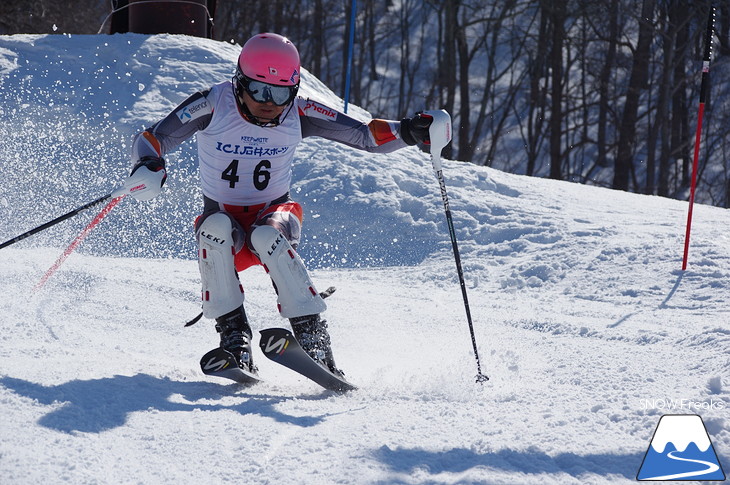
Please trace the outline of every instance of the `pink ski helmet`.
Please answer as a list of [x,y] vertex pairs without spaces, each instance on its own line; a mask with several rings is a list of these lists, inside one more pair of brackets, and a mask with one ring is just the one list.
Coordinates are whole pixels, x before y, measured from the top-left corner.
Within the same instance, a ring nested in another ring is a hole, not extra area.
[[292,42],[279,34],[271,33],[261,33],[248,40],[243,47],[238,60],[238,69],[242,74],[251,79],[274,85],[289,86],[298,86],[300,78],[300,60],[298,51]]

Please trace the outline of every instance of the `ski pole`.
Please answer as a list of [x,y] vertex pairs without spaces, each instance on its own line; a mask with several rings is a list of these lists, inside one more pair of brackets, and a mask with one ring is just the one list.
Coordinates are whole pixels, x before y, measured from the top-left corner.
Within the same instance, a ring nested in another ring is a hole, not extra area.
[[444,110],[424,111],[424,115],[432,116],[433,120],[429,128],[430,150],[433,168],[439,183],[456,265],[462,294],[477,367],[476,382],[481,383],[486,381],[490,378],[482,373],[476,340],[467,294],[460,256],[444,178],[441,165],[441,153],[444,147],[451,141],[452,133],[451,116]]
[[49,228],[74,216],[85,210],[103,202],[112,197],[112,194],[108,194],[73,210],[61,216],[26,232],[7,241],[1,244],[0,245],[0,249],[4,248],[35,234]]
[[[126,194],[122,194],[121,196],[112,198],[111,200],[95,217],[70,244],[63,253],[49,269],[34,288],[34,292],[40,289],[56,271],[67,258],[85,238],[98,223],[124,198]],[[111,194],[99,200],[106,200],[113,196]]]

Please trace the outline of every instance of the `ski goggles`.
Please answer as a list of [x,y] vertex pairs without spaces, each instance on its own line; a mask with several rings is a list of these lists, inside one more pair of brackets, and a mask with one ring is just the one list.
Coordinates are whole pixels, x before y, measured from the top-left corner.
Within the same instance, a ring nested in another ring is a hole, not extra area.
[[245,91],[256,103],[265,103],[272,102],[278,106],[283,106],[292,102],[298,91],[298,85],[292,86],[285,86],[273,85],[252,79],[242,74],[237,74],[236,79],[239,89]]

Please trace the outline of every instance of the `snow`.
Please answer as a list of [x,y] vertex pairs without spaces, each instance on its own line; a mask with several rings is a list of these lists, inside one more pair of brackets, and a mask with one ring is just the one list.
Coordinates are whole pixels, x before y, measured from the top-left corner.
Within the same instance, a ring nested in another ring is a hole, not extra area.
[[[343,395],[328,392],[256,353],[263,383],[249,388],[203,376],[197,361],[218,342],[211,320],[184,329],[182,324],[199,312],[199,279],[190,225],[201,208],[192,141],[168,157],[170,176],[162,196],[147,204],[125,199],[102,222],[39,292],[32,289],[68,244],[101,208],[90,210],[0,252],[0,473],[3,483],[119,483],[572,484],[633,482],[661,415],[698,413],[704,420],[720,461],[730,467],[730,304],[730,215],[725,209],[696,205],[688,270],[680,271],[687,203],[511,174],[444,160],[444,173],[461,252],[481,365],[491,381],[475,384],[476,366],[438,186],[428,155],[412,147],[389,155],[372,155],[319,139],[309,139],[298,150],[293,194],[306,208],[302,253],[320,290],[336,285],[327,313],[337,363],[360,389]],[[3,182],[0,188],[0,241],[4,241],[113,190],[127,173],[131,134],[167,113],[188,95],[229,77],[240,46],[181,36],[125,36],[0,36],[0,147]],[[272,287],[261,267],[242,272],[247,309],[254,331],[288,324],[277,315]],[[305,71],[303,92],[341,108],[342,101]],[[369,113],[351,106],[356,116],[366,119]]]

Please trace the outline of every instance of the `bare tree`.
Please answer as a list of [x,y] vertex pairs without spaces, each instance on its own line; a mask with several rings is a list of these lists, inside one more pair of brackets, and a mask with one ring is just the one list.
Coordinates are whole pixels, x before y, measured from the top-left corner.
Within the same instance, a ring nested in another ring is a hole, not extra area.
[[599,106],[597,124],[597,137],[596,141],[597,151],[597,157],[596,164],[601,167],[606,167],[610,165],[608,158],[608,149],[609,145],[608,136],[608,126],[610,106],[611,99],[610,98],[609,88],[612,75],[615,68],[615,63],[619,38],[618,15],[619,0],[610,0],[606,13],[608,20],[608,30],[604,39],[606,44],[605,57],[601,68],[598,82],[599,102]]
[[551,88],[550,93],[551,105],[549,126],[550,134],[550,178],[557,179],[562,179],[562,144],[563,102],[563,45],[565,38],[565,24],[567,12],[567,0],[542,0],[541,5],[544,14],[549,20],[552,33],[551,38],[549,57],[549,63],[551,71]]
[[547,116],[547,82],[548,76],[547,55],[549,43],[548,39],[549,33],[549,22],[548,18],[540,8],[535,15],[539,17],[539,27],[533,55],[529,57],[529,101],[527,107],[527,113],[526,128],[523,132],[523,140],[527,154],[526,174],[531,176],[536,174],[537,164],[544,135],[543,127]]
[[629,190],[629,176],[634,167],[633,158],[635,154],[636,128],[638,113],[638,109],[641,93],[647,86],[652,30],[651,20],[653,15],[655,0],[642,0],[642,6],[641,15],[638,21],[639,25],[638,41],[633,53],[632,67],[624,105],[624,109],[619,130],[619,136],[618,151],[614,167],[613,189]]

